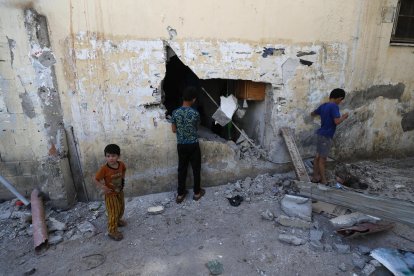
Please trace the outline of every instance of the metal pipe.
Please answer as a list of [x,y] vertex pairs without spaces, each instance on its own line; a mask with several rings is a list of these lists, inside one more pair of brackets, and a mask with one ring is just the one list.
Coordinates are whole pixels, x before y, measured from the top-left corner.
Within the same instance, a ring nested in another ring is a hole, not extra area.
[[0,182],[11,192],[20,200],[27,206],[31,203],[15,189],[7,180],[0,175]]
[[41,197],[39,197],[39,191],[36,189],[34,189],[31,194],[31,204],[32,218],[33,232],[34,246],[36,251],[42,250],[42,247],[47,246],[48,239],[48,235],[45,220],[45,214],[44,210],[43,201]]

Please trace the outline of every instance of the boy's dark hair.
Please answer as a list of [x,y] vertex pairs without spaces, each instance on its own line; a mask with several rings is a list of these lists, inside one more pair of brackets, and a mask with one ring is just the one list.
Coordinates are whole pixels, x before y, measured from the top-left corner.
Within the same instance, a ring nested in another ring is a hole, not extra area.
[[337,89],[333,89],[330,94],[329,98],[337,99],[340,98],[345,98],[345,92],[344,90],[340,88],[335,88]]
[[104,151],[105,157],[107,153],[110,154],[115,154],[120,155],[120,147],[118,145],[114,144],[110,144],[105,147]]
[[194,87],[191,86],[186,88],[185,89],[183,92],[183,100],[186,101],[191,101],[197,97],[197,89]]

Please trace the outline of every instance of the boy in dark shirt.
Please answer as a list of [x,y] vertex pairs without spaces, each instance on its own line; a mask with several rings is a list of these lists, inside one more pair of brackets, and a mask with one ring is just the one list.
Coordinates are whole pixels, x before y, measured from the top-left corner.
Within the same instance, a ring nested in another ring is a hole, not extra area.
[[126,222],[122,218],[125,208],[123,186],[124,188],[124,183],[126,167],[122,161],[118,160],[120,156],[120,147],[115,144],[110,144],[105,147],[104,151],[106,162],[96,174],[94,181],[98,188],[102,189],[105,195],[105,204],[108,216],[108,236],[117,241],[124,239],[122,233],[118,231],[118,226],[125,226]]
[[348,118],[348,113],[346,113],[341,116],[339,112],[339,108],[338,105],[344,100],[345,96],[345,90],[337,88],[332,90],[330,94],[329,101],[321,105],[315,110],[311,114],[311,116],[319,115],[321,119],[321,127],[317,131],[317,152],[316,156],[314,160],[314,168],[312,182],[319,182],[323,184],[327,184],[325,173],[325,165],[330,149],[332,145],[332,141],[334,134],[336,130],[336,126],[343,122],[344,120]]
[[187,193],[185,186],[188,165],[190,162],[193,170],[194,184],[193,190],[194,194],[193,199],[198,200],[205,194],[205,190],[200,188],[201,154],[198,139],[197,131],[200,120],[199,112],[191,107],[194,102],[196,101],[197,89],[193,87],[187,87],[183,93],[183,103],[181,107],[173,111],[172,116],[172,131],[177,135],[177,148],[179,160],[178,167],[178,185],[176,203],[180,203],[184,200]]

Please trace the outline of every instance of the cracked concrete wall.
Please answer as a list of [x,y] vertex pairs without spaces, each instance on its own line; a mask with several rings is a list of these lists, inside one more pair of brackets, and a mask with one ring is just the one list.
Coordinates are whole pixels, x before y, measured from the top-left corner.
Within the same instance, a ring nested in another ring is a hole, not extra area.
[[[62,121],[65,128],[72,127],[87,191],[91,198],[99,197],[90,179],[103,161],[103,148],[108,143],[117,143],[121,145],[123,159],[128,165],[127,182],[127,194],[132,195],[175,189],[177,157],[175,139],[164,116],[165,111],[161,103],[161,84],[165,74],[167,44],[200,78],[244,79],[268,83],[265,101],[258,106],[264,109],[264,121],[257,136],[273,162],[282,163],[289,161],[285,145],[279,134],[280,127],[289,126],[295,129],[301,153],[305,156],[313,155],[313,134],[317,127],[317,121],[310,118],[309,113],[327,98],[330,90],[342,86],[348,93],[343,109],[351,113],[350,119],[338,129],[333,157],[378,156],[396,153],[405,154],[414,152],[413,112],[414,108],[413,48],[390,46],[389,41],[392,28],[391,12],[396,5],[397,0],[362,1],[358,0],[345,1],[276,1],[268,2],[246,1],[212,1],[200,3],[188,0],[160,1],[153,5],[145,1],[126,0],[120,5],[113,0],[99,1],[72,0],[62,1],[39,0],[35,1],[6,1],[2,9],[2,20],[14,23],[2,24],[1,50],[8,58],[1,62],[1,86],[0,108],[7,106],[6,115],[17,114],[9,129],[19,131],[14,125],[24,126],[24,132],[39,136],[35,143],[15,141],[22,136],[3,133],[2,146],[5,150],[11,143],[19,148],[8,159],[36,162],[50,150],[49,132],[57,133],[57,128],[50,129],[46,124],[49,115],[56,111],[54,122]],[[217,184],[260,171],[267,171],[276,168],[265,164],[252,165],[237,159],[237,151],[232,144],[206,140],[202,142],[204,184]],[[41,57],[34,52],[24,22],[28,5],[48,20],[50,47],[38,40],[39,48],[43,49]],[[47,69],[51,65],[56,69],[48,73],[46,91],[38,85],[32,88],[25,77],[30,75],[35,81],[41,74],[35,72],[39,64]],[[48,109],[44,104],[47,99],[53,100],[55,108]],[[50,88],[58,90],[55,95]]]
[[[29,196],[33,188],[38,188],[50,199],[55,206],[63,208],[69,207],[75,200],[76,196],[68,163],[66,139],[63,127],[63,117],[54,66],[56,61],[50,47],[49,33],[46,18],[30,8],[24,8],[3,12],[1,18],[1,34],[3,41],[2,48],[8,45],[9,53],[2,62],[0,78],[1,85],[0,108],[1,123],[0,164],[0,174],[10,181],[16,188],[26,196]],[[3,186],[0,190],[0,198],[8,198],[12,196]],[[9,30],[18,30],[17,34]]]

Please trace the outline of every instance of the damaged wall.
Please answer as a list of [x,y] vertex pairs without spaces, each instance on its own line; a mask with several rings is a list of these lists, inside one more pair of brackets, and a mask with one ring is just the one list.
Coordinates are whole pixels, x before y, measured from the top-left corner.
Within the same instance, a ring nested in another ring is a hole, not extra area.
[[[8,39],[2,44],[3,56],[0,79],[1,84],[0,111],[1,118],[0,173],[14,185],[23,195],[28,196],[33,188],[39,188],[52,202],[55,206],[65,208],[75,201],[75,192],[68,162],[66,136],[63,125],[63,117],[54,66],[56,62],[54,55],[50,47],[49,33],[46,17],[40,15],[30,8],[26,8],[20,11],[14,10],[1,16],[2,37]],[[10,194],[2,187],[0,194],[2,198],[7,198]],[[18,29],[19,36],[6,31],[13,28]],[[4,52],[8,45],[9,55]]]
[[[22,177],[21,162],[28,162],[33,184],[18,185],[19,190],[36,185],[46,185],[44,190],[50,192],[58,186],[62,195],[73,190],[65,179],[71,179],[59,170],[60,184],[51,186],[44,178],[36,177],[51,156],[63,161],[66,155],[60,139],[63,129],[73,128],[76,151],[88,196],[97,199],[98,194],[90,179],[103,161],[103,147],[109,143],[119,143],[127,167],[127,194],[134,195],[175,189],[177,160],[175,138],[164,115],[161,84],[166,72],[166,46],[171,47],[183,63],[190,67],[200,79],[241,79],[265,82],[268,86],[264,103],[257,105],[263,114],[252,116],[252,122],[264,117],[258,126],[257,138],[273,162],[282,163],[290,161],[278,129],[287,126],[295,128],[301,152],[306,157],[313,153],[313,133],[317,127],[317,121],[310,118],[309,113],[326,99],[332,88],[343,87],[348,93],[343,109],[352,115],[338,130],[334,157],[375,156],[396,153],[412,153],[414,149],[413,113],[414,67],[413,48],[389,46],[389,40],[393,24],[388,11],[396,7],[397,0],[365,1],[281,1],[266,2],[230,0],[202,3],[186,0],[169,1],[164,0],[152,5],[145,1],[124,1],[121,6],[115,1],[88,1],[84,0],[44,1],[8,1],[1,8],[1,77],[0,113],[5,119],[0,122],[2,130],[0,173],[4,174],[9,164],[16,164],[10,177]],[[206,185],[224,183],[232,179],[275,169],[275,165],[258,162],[255,166],[238,159],[238,150],[233,143],[203,140],[202,144],[203,156],[202,175]],[[38,12],[36,18],[45,18],[48,28],[46,34],[34,34],[27,11]],[[51,45],[42,44],[41,38],[47,35]],[[16,148],[12,153],[5,150],[11,147]]]

